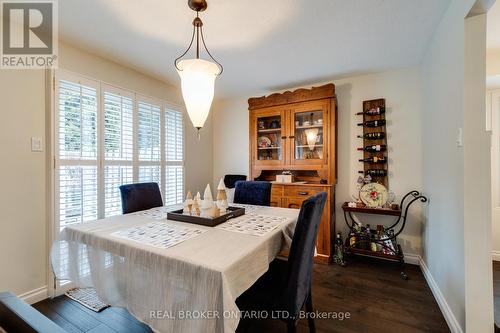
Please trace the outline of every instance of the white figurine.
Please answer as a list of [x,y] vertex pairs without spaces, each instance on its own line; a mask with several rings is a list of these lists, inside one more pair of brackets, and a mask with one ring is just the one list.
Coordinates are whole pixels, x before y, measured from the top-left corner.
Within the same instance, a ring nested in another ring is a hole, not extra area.
[[200,209],[201,201],[201,197],[200,192],[197,192],[197,193],[193,201],[192,212],[194,215],[199,216],[200,216],[201,212]]
[[205,189],[203,199],[201,205],[201,216],[206,217],[213,217],[214,213],[213,212],[214,203],[213,198],[209,184],[208,183]]
[[219,184],[217,188],[217,205],[219,209],[221,214],[225,214],[228,207],[226,188],[222,178],[221,177]]
[[192,193],[189,191],[188,191],[185,202],[184,201],[183,214],[187,214],[192,215],[193,201]]

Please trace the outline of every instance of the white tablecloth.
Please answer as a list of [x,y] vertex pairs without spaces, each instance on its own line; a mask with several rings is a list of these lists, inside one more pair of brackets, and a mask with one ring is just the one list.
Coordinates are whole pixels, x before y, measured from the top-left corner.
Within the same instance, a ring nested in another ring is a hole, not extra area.
[[[152,222],[152,218],[135,213],[67,227],[61,233],[57,241],[53,244],[51,256],[54,271],[57,278],[70,280],[78,287],[95,287],[100,297],[110,305],[126,307],[133,315],[159,332],[234,332],[239,322],[238,310],[234,300],[267,271],[269,264],[281,250],[289,246],[299,210],[269,207],[260,207],[252,213],[257,214],[288,217],[289,221],[263,236],[256,236],[214,228],[163,220],[174,225],[191,226],[205,230],[202,234],[167,249],[162,249],[123,238],[112,237],[113,232]],[[185,319],[190,315],[196,318]]]

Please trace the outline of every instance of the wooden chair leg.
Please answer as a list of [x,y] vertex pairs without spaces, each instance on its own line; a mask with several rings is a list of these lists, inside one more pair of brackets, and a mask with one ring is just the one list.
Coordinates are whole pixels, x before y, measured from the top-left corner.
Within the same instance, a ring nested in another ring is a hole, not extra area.
[[287,328],[288,333],[296,333],[296,325],[294,320],[291,320],[287,322],[287,327],[288,329]]
[[312,300],[312,295],[310,291],[309,294],[309,295],[306,301],[306,309],[308,316],[308,324],[310,333],[314,333],[316,332],[315,328],[315,324],[314,319],[312,316],[313,311]]

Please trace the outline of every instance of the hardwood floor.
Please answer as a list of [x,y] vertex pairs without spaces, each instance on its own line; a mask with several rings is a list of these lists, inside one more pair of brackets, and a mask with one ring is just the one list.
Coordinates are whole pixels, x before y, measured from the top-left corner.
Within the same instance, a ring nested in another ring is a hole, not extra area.
[[[447,325],[418,266],[408,265],[406,270],[410,278],[407,282],[400,278],[398,265],[364,258],[354,258],[347,267],[318,265],[314,265],[313,282],[313,303],[316,311],[350,312],[350,319],[339,320],[331,319],[315,319],[317,333],[352,332],[395,332],[399,333],[412,332],[449,332]],[[69,332],[104,332],[152,332],[149,328],[135,319],[124,309],[112,307],[98,313],[89,310],[68,298],[63,296],[52,300],[46,300],[34,305],[37,309]],[[273,320],[251,321],[248,332],[286,332],[286,324]],[[299,322],[298,332],[308,332],[307,319]]]
[[500,326],[500,262],[497,261],[493,261],[493,280],[494,302],[494,319],[496,326]]
[[129,333],[140,333],[153,332],[150,328],[136,319],[125,309],[117,307],[110,307],[98,313],[90,310],[69,298],[65,296],[61,296],[52,300],[45,300],[33,305],[35,308],[68,332],[71,333],[80,333],[84,332],[93,333],[114,333],[118,332]]

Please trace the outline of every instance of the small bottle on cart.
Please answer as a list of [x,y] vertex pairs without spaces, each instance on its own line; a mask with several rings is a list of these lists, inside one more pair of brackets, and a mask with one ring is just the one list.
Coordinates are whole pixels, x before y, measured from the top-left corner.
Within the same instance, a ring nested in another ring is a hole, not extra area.
[[354,247],[356,244],[357,239],[356,234],[355,232],[351,232],[350,234],[349,241],[349,245],[350,247]]
[[334,261],[339,264],[342,265],[344,265],[345,264],[344,259],[344,248],[341,233],[337,233],[335,243],[335,248]]

